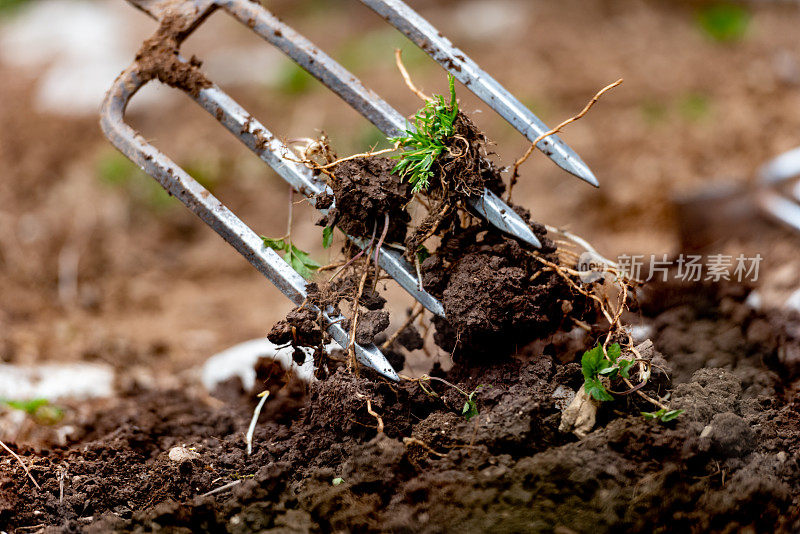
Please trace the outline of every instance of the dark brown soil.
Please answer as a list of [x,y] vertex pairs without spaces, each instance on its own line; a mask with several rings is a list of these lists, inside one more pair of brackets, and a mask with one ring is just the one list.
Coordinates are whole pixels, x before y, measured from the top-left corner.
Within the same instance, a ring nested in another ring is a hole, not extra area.
[[388,158],[374,157],[373,158],[349,160],[337,165],[333,170],[334,177],[330,184],[334,192],[336,203],[325,221],[326,225],[335,225],[350,235],[369,239],[372,235],[377,234],[376,239],[380,236],[388,219],[388,228],[385,241],[403,243],[410,217],[405,208],[411,199],[411,186],[391,172],[396,162]]
[[[425,260],[422,265],[425,287],[433,294],[441,298],[448,319],[436,318],[436,341],[441,347],[457,356],[499,358],[536,339],[546,338],[558,330],[571,330],[574,326],[573,318],[593,324],[595,316],[594,307],[590,301],[576,291],[560,276],[552,270],[545,270],[518,241],[488,230],[488,226],[476,225],[465,231],[454,234],[443,242],[436,255]],[[555,244],[546,237],[544,226],[533,223],[532,227],[543,245],[539,253],[556,264]]]
[[199,68],[202,62],[193,55],[188,62],[184,62],[179,59],[179,51],[182,32],[186,31],[182,18],[177,16],[167,16],[161,23],[159,28],[155,35],[145,41],[136,56],[138,72],[143,81],[157,79],[161,82],[170,86],[181,89],[196,97],[200,90],[212,85]]
[[[55,531],[189,531],[252,532],[268,529],[312,531],[549,532],[559,528],[579,532],[732,532],[748,529],[757,532],[796,532],[800,525],[800,456],[800,400],[797,389],[784,380],[778,356],[786,347],[784,331],[768,327],[757,336],[738,330],[743,344],[716,345],[710,352],[696,351],[690,356],[668,341],[676,336],[659,327],[656,338],[667,361],[680,368],[671,403],[687,412],[669,425],[644,419],[622,399],[602,408],[599,427],[581,441],[558,431],[560,416],[559,391],[578,388],[582,380],[579,366],[525,351],[513,359],[478,367],[457,366],[444,376],[467,392],[478,389],[479,415],[468,421],[461,415],[464,395],[436,381],[430,384],[441,398],[427,396],[416,383],[391,384],[370,375],[359,378],[342,368],[327,380],[313,384],[306,394],[274,372],[269,380],[273,394],[256,430],[253,455],[246,456],[242,437],[253,406],[232,398],[222,407],[184,391],[133,393],[83,422],[70,447],[20,451],[44,490],[36,491],[10,460],[2,460],[0,523],[11,529],[25,525],[53,525]],[[701,288],[692,287],[678,293],[705,317],[702,330],[696,317],[677,314],[683,304],[670,304],[653,318],[654,325],[667,318],[674,329],[697,332],[694,342],[702,345],[709,332],[737,330],[733,317],[750,316],[748,331],[755,332],[754,324],[773,324],[771,315],[748,311],[741,301],[707,300],[699,307]],[[180,462],[171,461],[166,454],[174,446],[194,447],[200,457]],[[378,420],[368,412],[367,400],[384,425],[384,434],[376,434]],[[238,480],[233,487],[208,496],[202,494]],[[652,313],[654,303],[646,301],[643,308]],[[691,358],[698,370],[683,367]],[[754,353],[756,338],[766,342]],[[724,368],[707,366],[714,360]],[[63,470],[63,499],[59,482]]]

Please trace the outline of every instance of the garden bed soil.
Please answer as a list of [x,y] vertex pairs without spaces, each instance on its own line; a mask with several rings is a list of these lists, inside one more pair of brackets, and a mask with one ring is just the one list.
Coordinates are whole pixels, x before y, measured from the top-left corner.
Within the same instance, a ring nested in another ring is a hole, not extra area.
[[[364,370],[356,377],[342,366],[328,379],[309,386],[289,379],[271,363],[259,367],[259,378],[272,392],[255,432],[253,455],[247,456],[243,437],[254,403],[235,380],[218,389],[215,400],[191,388],[166,391],[130,390],[112,406],[97,407],[77,423],[67,447],[16,448],[43,489],[36,490],[11,458],[0,460],[0,522],[11,530],[40,525],[54,532],[149,531],[167,529],[177,532],[218,531],[397,531],[590,532],[719,531],[796,532],[800,525],[800,394],[788,354],[797,354],[800,336],[784,314],[757,312],[744,303],[745,292],[711,287],[662,285],[642,297],[642,319],[653,327],[652,338],[674,376],[671,405],[687,410],[678,420],[666,424],[641,418],[639,401],[620,400],[601,406],[596,429],[581,440],[558,431],[561,410],[583,379],[574,354],[552,344],[542,351],[529,348],[489,365],[457,365],[441,376],[469,392],[481,385],[477,396],[479,415],[467,421],[461,414],[465,396],[439,382],[430,383],[441,398],[429,397],[417,383],[392,384]],[[198,456],[178,462],[168,458],[171,447],[190,447]],[[384,426],[379,435],[377,418],[369,413],[367,401]]]

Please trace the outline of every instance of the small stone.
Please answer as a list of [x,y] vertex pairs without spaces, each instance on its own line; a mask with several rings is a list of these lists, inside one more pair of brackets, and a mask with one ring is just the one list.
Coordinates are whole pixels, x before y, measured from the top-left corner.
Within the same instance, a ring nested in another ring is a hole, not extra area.
[[200,458],[200,454],[187,448],[178,446],[169,450],[168,456],[171,461],[179,463]]

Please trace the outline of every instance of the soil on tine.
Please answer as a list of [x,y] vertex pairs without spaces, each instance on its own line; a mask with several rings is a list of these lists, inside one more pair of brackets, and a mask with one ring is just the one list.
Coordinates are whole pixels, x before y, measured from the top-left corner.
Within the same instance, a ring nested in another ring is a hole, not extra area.
[[388,242],[404,242],[410,217],[405,208],[411,198],[411,186],[391,171],[396,163],[389,158],[373,157],[345,161],[335,166],[332,171],[333,177],[330,182],[335,198],[335,206],[330,212],[324,224],[335,225],[348,234],[356,237],[367,238],[375,234],[379,237],[388,220],[388,228],[385,239]]
[[[475,225],[467,230],[447,236],[435,255],[422,262],[425,288],[441,299],[447,318],[435,318],[436,331],[435,340],[440,347],[454,354],[455,359],[500,358],[513,354],[515,348],[524,346],[533,340],[545,338],[559,330],[570,331],[575,325],[575,319],[593,325],[597,314],[593,301],[577,292],[553,270],[546,270],[518,240],[490,231],[485,225]],[[557,264],[556,245],[547,237],[543,225],[530,223],[543,245],[538,254]],[[529,219],[527,211],[519,210],[521,215]]]

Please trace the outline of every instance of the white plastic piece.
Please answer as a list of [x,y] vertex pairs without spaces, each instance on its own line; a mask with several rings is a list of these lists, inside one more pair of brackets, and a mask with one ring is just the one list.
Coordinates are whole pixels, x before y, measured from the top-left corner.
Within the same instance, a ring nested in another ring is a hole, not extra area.
[[[313,362],[311,349],[301,348],[306,354],[306,359],[301,366],[297,364],[292,359],[293,350],[291,346],[281,348],[265,338],[260,338],[241,343],[214,355],[207,360],[202,368],[202,382],[207,391],[213,391],[217,385],[237,375],[241,380],[245,390],[251,390],[255,383],[255,364],[260,358],[265,357],[278,361],[284,368],[293,370],[298,377],[307,382],[313,380]],[[332,344],[326,347],[327,352],[338,345]]]

